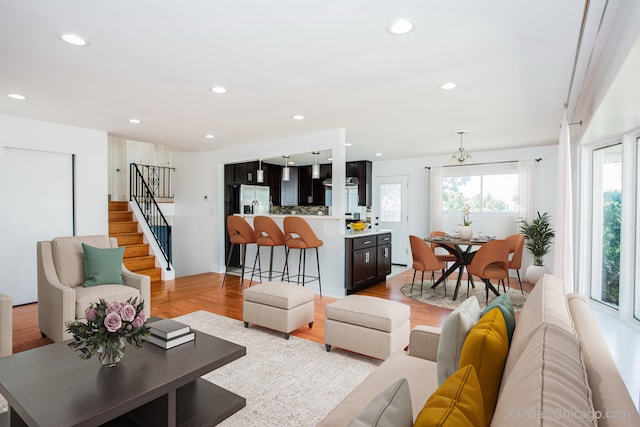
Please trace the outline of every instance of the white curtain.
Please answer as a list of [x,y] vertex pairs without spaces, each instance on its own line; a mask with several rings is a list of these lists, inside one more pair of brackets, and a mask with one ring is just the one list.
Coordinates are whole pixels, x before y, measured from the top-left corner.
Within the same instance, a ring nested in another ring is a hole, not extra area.
[[443,203],[442,205],[443,196],[442,189],[443,167],[430,167],[430,189],[429,212],[429,231],[442,230],[443,224]]
[[[521,220],[525,220],[529,222],[535,217],[535,202],[534,195],[535,169],[537,162],[534,160],[522,160],[518,162],[519,184],[519,216]],[[523,251],[522,266],[522,274],[526,270],[528,266],[533,264],[533,258],[528,250]]]
[[570,135],[566,107],[562,119],[559,139],[556,206],[555,231],[554,274],[564,281],[567,292],[575,292],[573,272],[573,233],[572,210],[572,197]]

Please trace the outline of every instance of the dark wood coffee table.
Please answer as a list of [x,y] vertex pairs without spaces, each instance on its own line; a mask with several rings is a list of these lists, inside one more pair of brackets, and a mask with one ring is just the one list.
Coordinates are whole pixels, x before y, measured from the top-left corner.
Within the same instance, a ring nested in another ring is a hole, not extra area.
[[106,423],[114,425],[187,425],[192,426],[215,425],[247,405],[245,399],[199,377],[245,355],[246,347],[196,331],[196,340],[167,350],[148,343],[140,351],[128,345],[123,359],[116,367],[105,368],[95,359],[83,360],[63,342],[56,343],[0,358],[0,391],[10,405],[8,417],[4,416],[4,423],[9,418],[10,425],[49,426],[101,425]]

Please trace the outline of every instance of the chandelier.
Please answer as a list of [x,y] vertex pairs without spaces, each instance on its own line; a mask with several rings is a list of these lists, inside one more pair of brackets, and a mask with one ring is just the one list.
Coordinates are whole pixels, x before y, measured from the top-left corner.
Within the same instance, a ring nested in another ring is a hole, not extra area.
[[460,148],[458,149],[458,153],[454,154],[451,159],[456,161],[460,163],[462,163],[466,160],[470,159],[471,155],[467,152],[465,150],[463,146],[463,135],[468,134],[471,132],[466,130],[461,130],[456,132],[455,133],[455,134],[460,135]]

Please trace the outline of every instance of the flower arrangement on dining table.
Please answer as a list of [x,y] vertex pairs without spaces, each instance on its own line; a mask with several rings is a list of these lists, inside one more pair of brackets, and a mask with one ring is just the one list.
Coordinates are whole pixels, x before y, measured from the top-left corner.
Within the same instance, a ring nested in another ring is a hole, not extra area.
[[68,343],[69,347],[80,352],[80,359],[89,359],[96,354],[101,363],[106,366],[112,366],[118,363],[124,354],[125,341],[136,348],[141,349],[150,332],[150,328],[145,325],[146,317],[144,310],[144,301],[137,302],[137,298],[130,298],[125,302],[107,302],[103,299],[86,309],[84,321],[74,321],[66,323],[67,331],[73,335],[73,340]]
[[473,223],[470,220],[470,212],[471,208],[469,204],[467,204],[462,208],[463,222],[462,226],[469,226]]

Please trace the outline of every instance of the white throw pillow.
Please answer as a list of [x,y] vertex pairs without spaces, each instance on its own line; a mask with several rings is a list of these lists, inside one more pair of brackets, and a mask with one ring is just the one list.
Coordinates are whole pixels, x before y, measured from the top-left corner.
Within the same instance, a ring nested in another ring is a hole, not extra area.
[[413,414],[409,386],[406,379],[402,378],[389,386],[372,400],[358,415],[351,420],[348,427],[411,427],[413,424]]
[[476,297],[472,296],[460,304],[446,319],[442,327],[438,346],[437,357],[437,364],[438,384],[440,385],[451,375],[458,370],[458,366],[462,349],[466,336],[471,329],[479,320],[482,312]]

